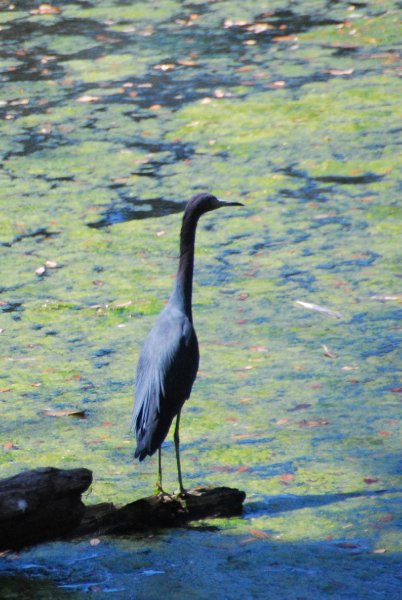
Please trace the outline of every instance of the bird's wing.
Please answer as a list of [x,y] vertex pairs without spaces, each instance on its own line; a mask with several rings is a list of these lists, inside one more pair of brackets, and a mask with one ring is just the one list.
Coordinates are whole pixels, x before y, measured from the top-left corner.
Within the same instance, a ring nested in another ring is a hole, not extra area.
[[179,412],[184,402],[189,396],[197,372],[199,359],[197,338],[192,325],[189,320],[182,312],[172,309],[168,305],[160,315],[150,333],[146,339],[140,355],[137,368],[135,401],[133,419],[138,444],[136,454],[139,456],[153,453],[160,446],[167,434],[174,416]]

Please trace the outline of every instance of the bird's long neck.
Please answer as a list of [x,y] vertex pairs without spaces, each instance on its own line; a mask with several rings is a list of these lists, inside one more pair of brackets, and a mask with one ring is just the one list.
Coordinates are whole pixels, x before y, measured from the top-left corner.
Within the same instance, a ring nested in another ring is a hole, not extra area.
[[180,237],[180,256],[175,285],[172,296],[176,305],[180,307],[192,323],[192,289],[194,261],[194,250],[196,229],[199,215],[191,214],[185,214],[183,220]]

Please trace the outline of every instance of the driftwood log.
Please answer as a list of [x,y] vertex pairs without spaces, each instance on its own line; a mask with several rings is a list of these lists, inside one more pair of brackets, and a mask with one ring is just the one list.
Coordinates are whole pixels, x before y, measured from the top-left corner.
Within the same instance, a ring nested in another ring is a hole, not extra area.
[[191,521],[208,518],[233,516],[241,514],[246,493],[239,490],[226,487],[207,488],[207,487],[190,490],[184,499],[165,495],[151,496],[137,500],[121,507],[116,507],[110,503],[85,506],[81,499],[81,494],[88,489],[92,481],[92,472],[86,469],[61,470],[49,467],[21,473],[13,477],[0,481],[0,550],[12,550],[47,541],[58,539],[70,539],[84,535],[125,534],[165,527],[180,527]]
[[92,481],[92,472],[86,469],[61,470],[53,468],[43,468],[21,473],[12,477],[0,481],[0,550],[17,549],[21,547],[62,537],[79,525],[85,512],[85,507],[81,500],[81,494],[88,488]]

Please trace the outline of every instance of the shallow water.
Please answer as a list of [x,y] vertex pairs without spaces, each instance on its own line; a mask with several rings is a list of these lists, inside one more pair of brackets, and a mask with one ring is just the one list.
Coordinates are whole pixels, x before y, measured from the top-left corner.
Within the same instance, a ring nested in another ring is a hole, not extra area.
[[[245,518],[214,522],[220,529],[189,529],[156,533],[150,536],[50,544],[0,559],[0,578],[3,598],[104,596],[122,598],[198,598],[398,598],[400,588],[401,462],[401,274],[400,125],[401,69],[397,3],[253,2],[162,2],[156,6],[125,2],[63,3],[55,14],[32,14],[28,1],[2,6],[1,170],[0,395],[2,423],[0,458],[2,478],[36,466],[87,467],[94,471],[94,484],[85,501],[126,503],[153,490],[157,462],[133,463],[134,444],[129,432],[134,367],[141,342],[171,290],[177,259],[180,212],[190,195],[206,188],[225,200],[242,200],[244,208],[204,216],[198,230],[193,311],[202,354],[200,373],[182,417],[182,457],[186,483],[236,486],[247,492]],[[176,486],[172,443],[169,439],[164,452],[166,487]],[[44,417],[46,408],[85,410],[86,419]]]

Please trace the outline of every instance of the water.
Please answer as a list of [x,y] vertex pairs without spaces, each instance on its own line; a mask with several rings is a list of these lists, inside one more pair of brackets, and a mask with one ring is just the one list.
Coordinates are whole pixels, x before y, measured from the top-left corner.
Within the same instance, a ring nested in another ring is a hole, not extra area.
[[[94,483],[85,503],[112,501],[119,505],[150,493],[156,477],[156,459],[135,464],[129,427],[135,363],[141,343],[170,292],[177,263],[180,214],[188,197],[206,188],[223,199],[244,202],[244,209],[204,216],[198,230],[193,310],[201,351],[200,373],[182,417],[182,458],[186,485],[228,485],[246,490],[245,518],[207,522],[207,528],[191,528],[139,536],[52,543],[0,559],[2,598],[48,597],[183,598],[398,598],[400,587],[400,502],[402,485],[400,456],[401,224],[400,181],[400,40],[396,2],[358,4],[314,2],[180,2],[165,0],[154,6],[142,3],[62,3],[52,15],[26,1],[2,6],[1,171],[0,397],[2,418],[1,477],[39,466],[88,467],[94,471]],[[172,441],[168,439],[164,456],[166,487],[174,489],[176,481]],[[85,410],[86,419],[45,417],[46,408]]]

